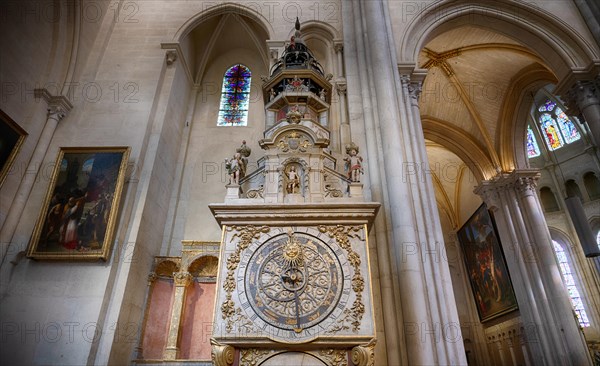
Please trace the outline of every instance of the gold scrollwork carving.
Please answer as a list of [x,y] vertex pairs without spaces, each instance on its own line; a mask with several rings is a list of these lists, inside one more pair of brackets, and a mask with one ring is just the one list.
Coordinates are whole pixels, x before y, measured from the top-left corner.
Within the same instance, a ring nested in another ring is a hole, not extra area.
[[248,349],[240,349],[240,355],[241,359],[240,361],[240,365],[249,366],[256,366],[260,364],[267,356],[275,352],[274,350],[261,349],[255,348]]
[[360,267],[361,261],[360,256],[353,250],[350,242],[350,238],[358,238],[362,228],[359,226],[345,226],[341,225],[331,226],[320,225],[319,231],[328,235],[336,240],[339,246],[347,252],[348,260],[354,270],[354,275],[352,279],[352,288],[355,293],[356,298],[351,308],[345,309],[343,318],[326,331],[329,333],[336,333],[340,331],[350,329],[354,332],[358,332],[365,311],[365,307],[362,298],[362,293],[364,289],[364,279],[361,273]]
[[235,352],[234,348],[230,345],[222,344],[211,338],[210,342],[212,347],[211,352],[211,357],[212,361],[215,366],[229,366],[233,365],[234,360]]
[[326,350],[320,350],[319,353],[320,358],[324,360],[328,365],[335,366],[348,366],[348,357],[347,350],[339,349],[328,349]]
[[376,340],[374,337],[368,344],[356,346],[352,350],[351,355],[352,363],[356,366],[374,366],[374,349],[376,344]]
[[221,307],[222,318],[226,321],[226,331],[231,332],[234,326],[252,327],[252,323],[244,316],[240,308],[237,308],[232,298],[232,292],[236,289],[235,272],[239,264],[241,255],[246,248],[251,244],[253,240],[258,239],[262,233],[266,233],[270,231],[269,226],[253,226],[255,225],[237,226],[226,227],[228,231],[236,231],[232,236],[232,240],[239,237],[240,239],[234,252],[230,254],[226,262],[227,274],[223,287],[226,292],[226,298]]

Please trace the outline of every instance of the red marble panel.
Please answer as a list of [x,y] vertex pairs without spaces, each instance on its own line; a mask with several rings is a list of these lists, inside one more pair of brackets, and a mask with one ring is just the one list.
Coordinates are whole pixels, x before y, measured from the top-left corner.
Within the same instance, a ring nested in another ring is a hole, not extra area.
[[154,283],[152,293],[148,303],[148,312],[145,327],[144,337],[142,345],[143,349],[142,354],[144,359],[162,359],[168,333],[168,329],[171,311],[174,286],[172,280],[158,279]]
[[207,360],[211,360],[211,352],[210,339],[212,332],[213,317],[216,283],[201,283],[195,282],[187,288],[187,294],[186,298],[181,332],[180,355],[180,359]]

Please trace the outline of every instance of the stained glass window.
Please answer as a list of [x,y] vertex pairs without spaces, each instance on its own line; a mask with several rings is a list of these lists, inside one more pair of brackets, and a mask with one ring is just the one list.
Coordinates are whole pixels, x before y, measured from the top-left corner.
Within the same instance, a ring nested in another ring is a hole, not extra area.
[[529,158],[531,158],[536,157],[540,155],[540,151],[539,147],[532,130],[530,126],[528,126],[527,129],[527,153]]
[[237,64],[227,70],[223,78],[223,82],[217,126],[247,126],[250,87],[251,85],[251,71],[245,66],[241,64]]
[[541,125],[543,135],[549,150],[555,150],[561,147],[565,144],[569,144],[580,139],[581,136],[574,123],[557,104],[557,103],[548,99],[543,105],[538,108],[538,111],[541,112],[539,116],[539,122]]
[[557,259],[564,283],[567,289],[572,305],[577,317],[580,327],[589,327],[590,323],[583,305],[583,301],[577,288],[575,282],[566,254],[560,244],[553,240],[554,251]]
[[581,137],[574,124],[562,110],[558,107],[556,107],[555,115],[561,130],[561,132],[567,144],[571,143],[580,139]]

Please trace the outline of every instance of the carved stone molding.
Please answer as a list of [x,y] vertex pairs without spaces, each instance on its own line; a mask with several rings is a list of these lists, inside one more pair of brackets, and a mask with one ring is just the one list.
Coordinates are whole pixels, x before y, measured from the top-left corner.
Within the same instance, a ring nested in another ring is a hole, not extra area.
[[336,89],[337,93],[341,96],[343,95],[345,96],[347,92],[347,83],[342,81],[338,81],[335,85],[336,85]]
[[247,349],[240,349],[240,364],[246,366],[256,366],[262,363],[264,359],[275,352],[274,350],[263,349],[257,348],[251,348]]
[[69,111],[74,107],[67,97],[60,95],[55,96],[50,93],[47,89],[43,88],[44,89],[34,89],[34,97],[37,99],[43,99],[47,102],[48,106],[47,113],[48,111],[48,117],[59,121],[67,115]]
[[334,49],[336,53],[340,53],[343,52],[344,46],[343,47],[343,42],[337,42],[335,43],[334,44]]
[[230,345],[222,344],[211,338],[210,342],[212,347],[211,352],[211,357],[212,361],[215,366],[229,366],[233,365],[234,360],[235,352],[234,348]]
[[325,350],[320,350],[318,354],[319,358],[325,361],[328,365],[335,366],[348,366],[348,354],[347,350],[341,349],[327,349]]
[[177,53],[175,50],[168,50],[166,53],[166,62],[168,66],[170,66],[174,64],[174,63],[177,59],[178,58]]
[[368,344],[362,345],[357,346],[352,349],[351,356],[352,361],[355,366],[374,366],[374,349],[376,344],[376,340],[374,337]]

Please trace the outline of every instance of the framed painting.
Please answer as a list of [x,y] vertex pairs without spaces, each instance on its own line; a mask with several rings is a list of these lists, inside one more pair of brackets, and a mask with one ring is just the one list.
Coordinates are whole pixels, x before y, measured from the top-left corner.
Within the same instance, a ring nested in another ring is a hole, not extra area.
[[4,180],[8,174],[17,154],[25,139],[28,134],[21,127],[4,112],[0,109],[0,186],[2,186]]
[[36,259],[71,260],[91,260],[98,259],[107,260],[112,247],[119,205],[124,183],[130,148],[126,147],[69,148],[60,150],[43,205],[28,248],[28,257]]
[[464,256],[467,273],[470,281],[474,298],[481,322],[487,321],[518,309],[516,298],[495,225],[492,217],[485,204],[482,204],[457,233]]

